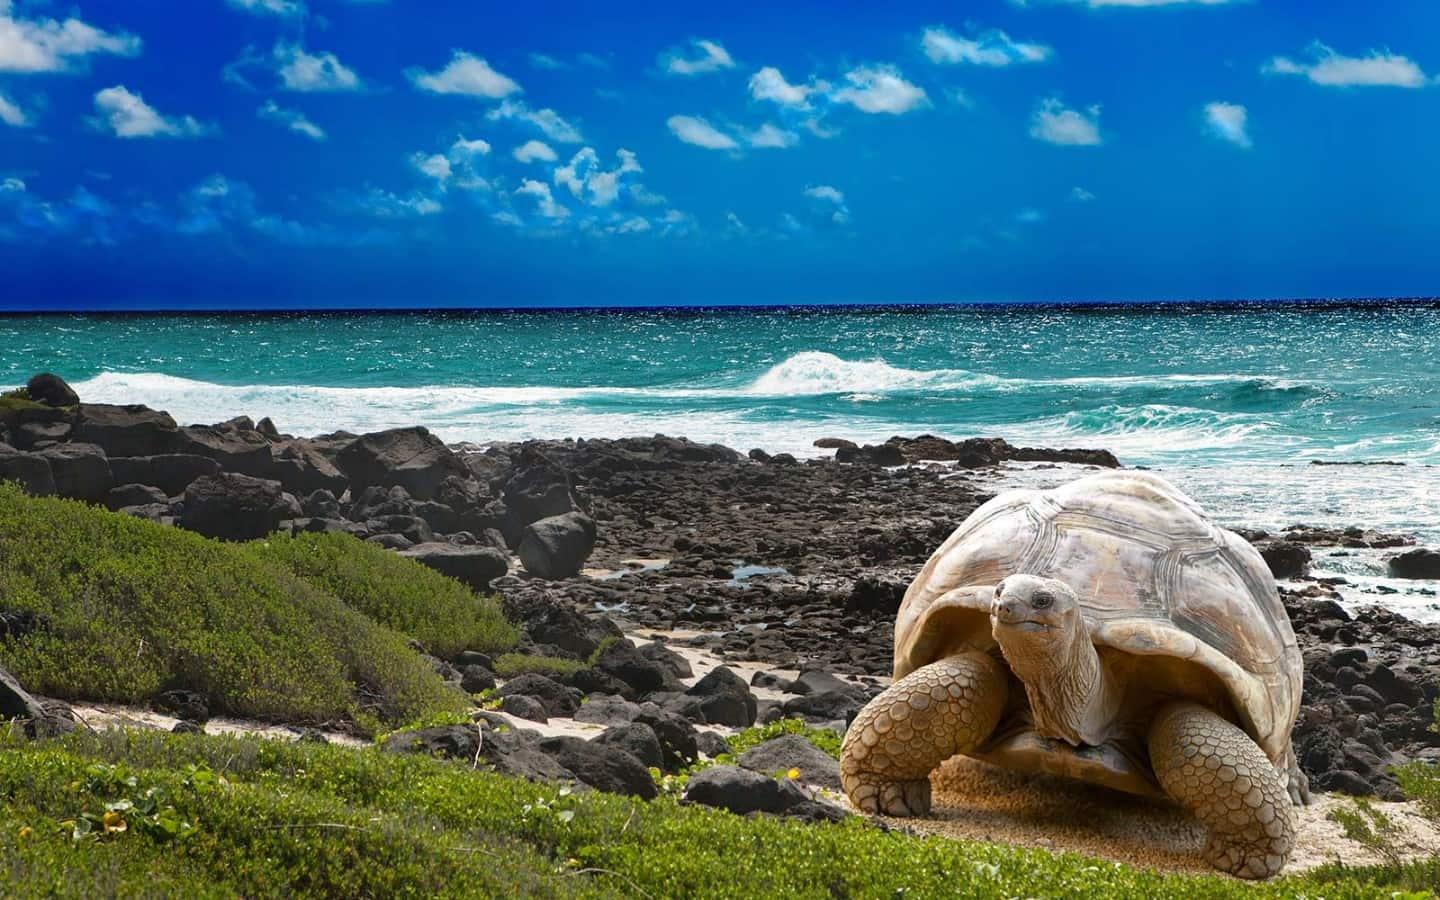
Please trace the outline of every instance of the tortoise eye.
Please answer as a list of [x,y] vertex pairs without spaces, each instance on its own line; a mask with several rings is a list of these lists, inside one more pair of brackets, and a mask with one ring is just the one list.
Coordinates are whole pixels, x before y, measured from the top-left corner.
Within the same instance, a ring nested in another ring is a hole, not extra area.
[[1033,609],[1044,609],[1048,608],[1053,604],[1054,600],[1053,596],[1047,593],[1040,593],[1033,596],[1031,603]]

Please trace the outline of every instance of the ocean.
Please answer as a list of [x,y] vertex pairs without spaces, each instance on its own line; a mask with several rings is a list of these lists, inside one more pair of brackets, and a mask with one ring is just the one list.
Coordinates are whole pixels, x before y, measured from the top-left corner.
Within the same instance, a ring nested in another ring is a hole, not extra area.
[[[141,403],[167,410],[184,424],[269,414],[283,431],[300,434],[424,424],[450,442],[667,433],[749,449],[817,456],[812,441],[827,435],[877,443],[894,434],[997,435],[1021,445],[1108,447],[1126,464],[1150,467],[1173,479],[1227,524],[1275,529],[1297,522],[1408,531],[1440,547],[1440,303],[1238,304],[1199,306],[830,308],[196,315],[65,315],[0,317],[0,370],[13,385],[42,369],[62,374],[87,401]],[[1420,619],[1440,620],[1435,583],[1389,581],[1380,554],[1323,555],[1318,568],[1351,581],[1343,590],[1352,603],[1378,602]],[[1050,483],[1074,472],[1019,466],[1005,476],[1015,483]],[[1316,461],[1405,465],[1313,465]]]

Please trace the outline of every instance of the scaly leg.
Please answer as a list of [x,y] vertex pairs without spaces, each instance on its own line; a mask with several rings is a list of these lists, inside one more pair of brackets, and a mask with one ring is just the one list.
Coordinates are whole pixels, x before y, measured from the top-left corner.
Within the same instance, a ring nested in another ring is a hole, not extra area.
[[1281,871],[1294,845],[1294,823],[1287,773],[1281,773],[1253,740],[1235,725],[1199,704],[1176,702],[1161,708],[1149,732],[1148,745],[1153,769],[1165,793],[1193,812],[1211,831],[1205,857],[1217,868],[1243,878],[1268,878]]
[[931,808],[929,773],[952,755],[971,751],[993,732],[1005,707],[1009,686],[1002,666],[986,653],[970,652],[945,658],[912,672],[871,701],[855,718],[844,740],[841,758],[842,787],[856,807],[866,812],[898,816],[924,816]]

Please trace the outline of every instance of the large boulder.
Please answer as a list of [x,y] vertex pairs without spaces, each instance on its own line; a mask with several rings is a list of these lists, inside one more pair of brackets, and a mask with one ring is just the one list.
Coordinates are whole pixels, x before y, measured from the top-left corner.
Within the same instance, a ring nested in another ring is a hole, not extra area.
[[1394,577],[1413,579],[1440,579],[1440,551],[1426,548],[1417,548],[1401,554],[1389,560],[1389,571]]
[[743,728],[749,727],[755,724],[757,713],[757,703],[754,695],[741,677],[727,667],[721,666],[712,670],[686,692],[698,700],[707,723]]
[[168,497],[159,489],[151,486],[131,483],[118,485],[108,492],[103,504],[113,511],[129,507],[168,504]]
[[643,695],[654,691],[679,689],[679,683],[665,666],[642,655],[638,648],[624,637],[610,642],[600,653],[593,663],[594,667],[620,680],[630,687],[634,695]]
[[568,605],[554,603],[543,605],[536,613],[523,617],[523,628],[534,642],[556,646],[578,657],[587,658],[596,651],[600,643],[608,639],[623,640],[623,633],[615,623],[608,618],[585,616]]
[[73,429],[72,423],[63,421],[55,422],[28,422],[15,428],[12,433],[13,444],[19,449],[28,450],[39,446],[68,440]]
[[773,775],[798,770],[798,781],[838,791],[841,787],[839,765],[837,761],[800,735],[783,735],[751,748],[742,754],[737,761],[740,766],[763,775]]
[[148,456],[173,452],[179,439],[179,431],[173,418],[167,413],[139,405],[80,404],[73,435],[74,440],[99,445],[109,457]]
[[422,500],[434,500],[443,481],[450,476],[468,477],[468,470],[458,456],[424,427],[410,427],[363,435],[341,450],[337,459],[338,468],[348,477],[352,491],[358,492],[372,485],[385,486],[399,485],[405,488],[411,497]]
[[217,462],[224,471],[269,479],[274,477],[271,444],[264,436],[253,430],[245,430],[233,426],[190,426],[180,429],[175,448],[180,452],[207,457]]
[[505,575],[508,570],[508,561],[502,553],[490,547],[474,546],[461,546],[445,543],[422,543],[400,551],[402,555],[421,563],[445,575],[455,578],[476,591],[488,591],[492,581]]
[[325,455],[305,440],[296,440],[273,445],[272,476],[281,482],[286,490],[299,496],[305,497],[323,489],[338,497],[346,490],[347,478]]
[[526,526],[517,553],[528,573],[549,580],[569,578],[578,574],[593,550],[596,538],[596,526],[594,520],[582,513],[572,512],[539,520]]
[[653,729],[648,725],[633,722],[607,728],[602,734],[593,739],[594,743],[623,750],[636,758],[646,767],[663,768],[665,761],[659,741]]
[[8,445],[0,444],[0,481],[16,481],[26,493],[38,496],[47,496],[56,493],[56,485],[49,460],[37,454],[18,451]]
[[525,673],[506,681],[496,692],[496,696],[502,698],[511,695],[524,695],[538,700],[544,707],[547,714],[554,717],[570,717],[580,708],[582,696],[579,691],[561,684],[545,676],[535,673]]
[[570,477],[566,471],[543,457],[538,451],[526,451],[522,456],[522,464],[518,465],[504,485],[501,494],[504,512],[502,530],[508,543],[517,548],[525,536],[526,527],[534,522],[581,510],[572,490]]
[[27,395],[33,402],[52,407],[69,407],[79,404],[79,397],[69,384],[58,376],[50,373],[39,373],[30,378],[26,386]]
[[688,802],[726,809],[741,815],[756,813],[782,814],[810,801],[810,797],[797,785],[788,779],[777,779],[735,766],[719,765],[704,769],[688,778],[684,798]]
[[108,461],[102,449],[94,444],[80,443],[56,444],[36,452],[49,463],[54,479],[56,492],[64,497],[98,503],[102,501],[114,483],[112,472]]
[[598,790],[648,799],[658,796],[658,788],[643,763],[631,754],[615,746],[585,740],[581,738],[561,736],[542,739],[539,743],[539,749],[553,757],[560,765],[572,772],[582,782]]
[[1258,543],[1257,548],[1276,579],[1293,579],[1302,577],[1308,573],[1312,555],[1310,549],[1302,544],[1285,540],[1269,540]]
[[661,748],[663,762],[661,768],[669,772],[678,772],[698,759],[698,741],[701,733],[687,720],[648,702],[640,705],[639,713],[633,721],[649,726],[655,733]]
[[21,686],[19,682],[4,668],[0,666],[0,717],[33,719],[45,717],[44,707]]
[[160,454],[149,456],[127,457],[111,457],[109,461],[116,484],[142,484],[158,488],[168,496],[176,496],[184,492],[189,485],[199,478],[221,474],[220,463],[207,457],[191,454]]
[[283,491],[279,482],[238,474],[223,473],[198,479],[185,488],[184,507],[179,523],[183,527],[217,539],[243,541],[263,537],[276,530],[282,520],[291,518]]

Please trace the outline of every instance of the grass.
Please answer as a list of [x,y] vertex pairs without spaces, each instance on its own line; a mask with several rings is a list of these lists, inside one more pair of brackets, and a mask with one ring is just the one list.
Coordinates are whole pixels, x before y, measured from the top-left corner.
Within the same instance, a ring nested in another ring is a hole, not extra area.
[[7,609],[33,611],[43,625],[25,637],[0,639],[0,662],[33,692],[55,697],[141,703],[166,690],[183,688],[204,694],[212,710],[273,721],[309,724],[348,719],[372,731],[383,722],[402,722],[465,705],[464,697],[446,688],[400,634],[379,624],[251,547],[228,545],[188,532],[66,500],[27,497],[12,485],[0,485],[0,597]]
[[[245,738],[110,731],[31,744],[13,733],[0,741],[0,871],[8,873],[7,889],[17,895],[352,896],[930,897],[935,896],[1200,897],[1417,896],[1440,872],[1434,864],[1329,870],[1252,886],[1219,876],[1163,875],[1079,856],[883,831],[857,818],[832,827],[736,815],[709,809],[538,785],[419,756]],[[126,830],[104,832],[104,816],[118,808]],[[76,823],[88,816],[103,824],[76,835]]]
[[256,554],[290,568],[293,573],[327,591],[375,621],[418,640],[429,652],[447,659],[464,650],[474,650],[493,655],[507,651],[517,643],[519,631],[505,620],[493,598],[478,598],[466,585],[385,549],[344,534],[303,534],[292,536],[277,535],[253,543]]

